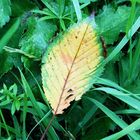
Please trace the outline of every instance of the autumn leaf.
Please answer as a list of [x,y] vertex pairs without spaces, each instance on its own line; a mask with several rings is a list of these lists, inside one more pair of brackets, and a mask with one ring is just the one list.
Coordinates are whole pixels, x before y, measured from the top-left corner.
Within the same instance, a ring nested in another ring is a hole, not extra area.
[[88,19],[82,22],[72,26],[67,32],[54,43],[48,47],[43,59],[44,64],[42,66],[42,75],[43,87],[45,94],[45,95],[51,106],[54,114],[62,114],[64,110],[65,109],[69,106],[71,101],[75,100],[79,100],[84,93],[89,90],[98,77],[101,73],[103,69],[101,66],[101,63],[103,59],[102,54],[102,47],[98,39],[97,33],[95,30],[90,18],[88,18]]

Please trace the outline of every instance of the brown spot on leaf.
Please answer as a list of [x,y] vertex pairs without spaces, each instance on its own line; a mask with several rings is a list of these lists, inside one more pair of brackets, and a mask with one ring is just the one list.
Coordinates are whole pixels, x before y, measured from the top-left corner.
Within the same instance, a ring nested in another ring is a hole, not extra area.
[[74,91],[71,89],[70,89],[66,92],[71,93]]
[[70,95],[66,97],[65,101],[67,101],[71,96],[72,98],[73,94],[70,94]]

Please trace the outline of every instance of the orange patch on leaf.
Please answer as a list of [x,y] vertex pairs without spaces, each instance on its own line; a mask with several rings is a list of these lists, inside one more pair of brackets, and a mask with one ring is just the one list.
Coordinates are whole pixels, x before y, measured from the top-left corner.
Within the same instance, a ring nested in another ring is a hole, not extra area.
[[63,53],[62,54],[61,56],[64,63],[71,63],[73,61],[72,57]]

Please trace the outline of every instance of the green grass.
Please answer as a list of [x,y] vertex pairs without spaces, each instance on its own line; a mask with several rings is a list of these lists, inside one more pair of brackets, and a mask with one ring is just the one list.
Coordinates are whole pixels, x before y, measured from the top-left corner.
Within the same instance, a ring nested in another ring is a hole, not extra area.
[[140,4],[139,0],[135,1],[123,0],[118,0],[114,1],[108,0],[103,1],[99,0],[40,0],[1,0],[1,2],[6,2],[6,5],[2,3],[0,7],[4,9],[4,13],[0,14],[0,98],[0,139],[13,140],[36,140],[40,139],[48,125],[53,115],[52,110],[45,96],[42,86],[41,68],[43,55],[51,42],[56,39],[58,34],[63,34],[72,25],[85,19],[95,12],[95,20],[99,37],[102,36],[105,42],[107,51],[107,56],[103,62],[104,67],[104,71],[102,75],[88,92],[83,96],[81,100],[72,102],[70,107],[65,110],[64,114],[56,116],[53,121],[45,136],[49,140],[74,140],[78,139],[83,140],[115,140],[119,139],[138,140],[140,139],[140,59]]

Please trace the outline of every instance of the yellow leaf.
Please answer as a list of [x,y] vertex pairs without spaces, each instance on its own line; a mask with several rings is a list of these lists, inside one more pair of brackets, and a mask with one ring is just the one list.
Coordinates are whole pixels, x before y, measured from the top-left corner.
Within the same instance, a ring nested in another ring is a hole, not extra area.
[[46,97],[50,104],[53,110],[54,114],[62,114],[64,110],[65,109],[69,106],[71,101],[75,100],[79,100],[84,93],[90,89],[92,85],[96,80],[97,76],[101,75],[102,69],[101,67],[100,69],[100,64],[103,58],[102,55],[102,49],[101,45],[98,40],[97,34],[92,24],[87,20],[73,26],[69,29],[67,33],[65,33],[63,37],[59,38],[55,43],[49,46],[47,51],[45,55],[44,56],[44,63],[42,66],[42,75],[43,87]]

